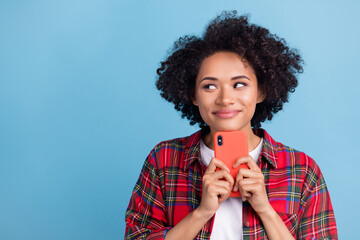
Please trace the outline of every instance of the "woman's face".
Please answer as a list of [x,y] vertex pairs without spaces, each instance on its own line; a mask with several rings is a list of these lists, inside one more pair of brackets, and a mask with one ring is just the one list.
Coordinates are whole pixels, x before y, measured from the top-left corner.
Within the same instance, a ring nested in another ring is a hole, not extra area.
[[229,52],[218,52],[204,59],[200,67],[198,75],[196,80],[195,93],[193,100],[193,104],[198,106],[202,118],[206,124],[210,126],[212,134],[221,130],[225,131],[232,130],[240,130],[251,131],[251,120],[254,114],[256,105],[264,99],[264,95],[259,91],[255,74],[253,68],[249,65],[247,61],[235,53]]

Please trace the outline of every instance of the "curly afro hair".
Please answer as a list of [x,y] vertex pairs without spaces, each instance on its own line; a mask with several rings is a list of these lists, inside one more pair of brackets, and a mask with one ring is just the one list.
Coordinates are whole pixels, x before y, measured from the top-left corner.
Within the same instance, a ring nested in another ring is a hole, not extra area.
[[251,122],[252,127],[257,128],[261,127],[261,122],[272,119],[273,115],[282,109],[284,103],[288,101],[289,92],[294,92],[298,84],[297,73],[301,73],[303,70],[302,66],[303,60],[296,49],[290,49],[286,44],[285,40],[269,32],[269,30],[254,24],[249,24],[247,16],[237,16],[237,11],[223,13],[211,21],[202,37],[190,36],[181,37],[175,42],[171,52],[165,61],[161,62],[161,66],[157,70],[158,78],[156,82],[156,86],[160,91],[163,98],[170,102],[174,103],[174,108],[178,111],[182,111],[182,118],[186,118],[190,120],[190,125],[198,124],[202,128],[207,126],[201,117],[198,107],[192,103],[196,80],[199,69],[203,60],[217,52],[222,51],[234,52],[243,58],[247,60],[254,70],[258,81],[259,88],[263,90],[266,94],[265,100],[257,104],[255,112]]

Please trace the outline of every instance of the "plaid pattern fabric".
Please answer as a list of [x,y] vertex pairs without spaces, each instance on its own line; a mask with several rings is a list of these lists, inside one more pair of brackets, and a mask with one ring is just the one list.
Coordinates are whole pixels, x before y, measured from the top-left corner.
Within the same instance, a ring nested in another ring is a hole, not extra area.
[[[206,168],[200,161],[199,154],[201,130],[188,137],[175,139],[159,143],[148,156],[133,191],[126,213],[126,239],[164,239],[166,232],[180,221],[188,214],[199,206],[201,198],[202,182],[202,176]],[[281,218],[293,236],[297,239],[337,239],[337,231],[334,214],[329,195],[324,179],[318,166],[312,159],[303,153],[295,150],[273,140],[271,136],[263,129],[257,129],[253,132],[264,139],[264,145],[258,163],[265,177],[265,183],[270,203]],[[266,233],[260,220],[248,202],[243,202],[243,227],[243,239],[267,239]],[[210,239],[214,216],[205,225],[194,239]]]

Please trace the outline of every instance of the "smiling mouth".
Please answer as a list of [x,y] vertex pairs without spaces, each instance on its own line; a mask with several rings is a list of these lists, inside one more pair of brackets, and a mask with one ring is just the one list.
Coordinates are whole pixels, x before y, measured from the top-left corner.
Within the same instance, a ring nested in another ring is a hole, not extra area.
[[225,110],[219,110],[214,112],[215,115],[220,118],[231,118],[235,116],[240,112],[239,110],[227,109]]

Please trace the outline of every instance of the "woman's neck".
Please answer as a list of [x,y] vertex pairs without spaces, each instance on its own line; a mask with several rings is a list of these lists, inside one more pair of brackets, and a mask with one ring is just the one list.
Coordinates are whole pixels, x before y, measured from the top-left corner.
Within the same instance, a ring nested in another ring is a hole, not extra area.
[[[248,129],[244,131],[247,133],[248,143],[248,151],[250,152],[256,148],[257,147],[261,140],[261,138],[254,134],[251,128]],[[215,132],[211,131],[209,132],[211,133],[206,134],[202,139],[206,146],[213,150],[214,148],[214,143],[213,139]]]

